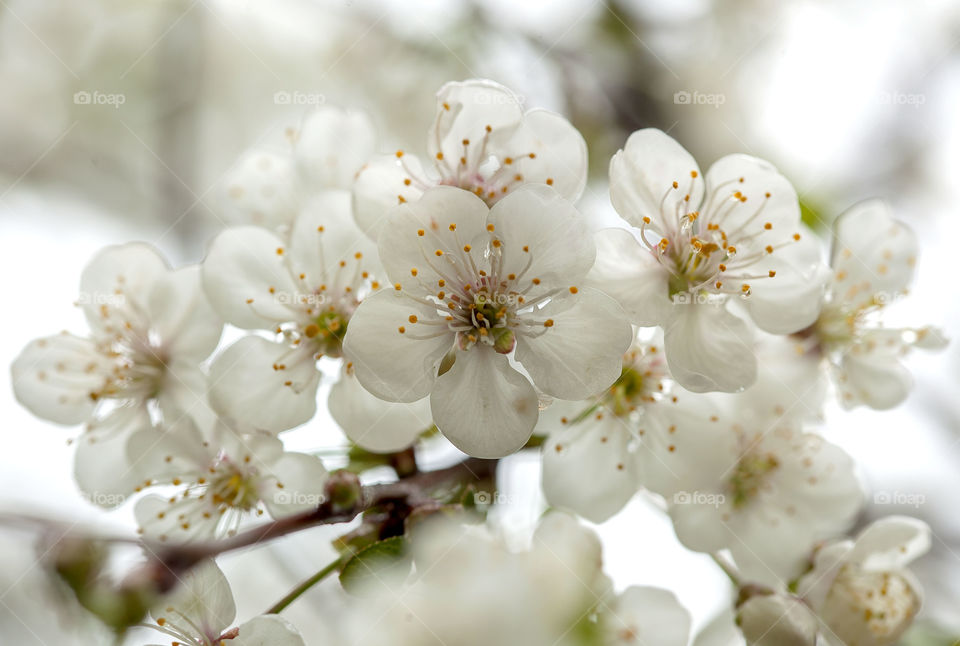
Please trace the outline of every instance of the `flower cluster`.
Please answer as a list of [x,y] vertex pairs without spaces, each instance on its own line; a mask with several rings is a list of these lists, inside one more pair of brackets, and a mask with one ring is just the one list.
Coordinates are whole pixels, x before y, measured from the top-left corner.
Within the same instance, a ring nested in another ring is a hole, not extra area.
[[[881,311],[907,293],[918,254],[915,236],[878,201],[860,203],[836,219],[829,258],[826,241],[803,223],[795,188],[769,162],[739,153],[718,159],[705,173],[682,145],[658,129],[637,130],[609,163],[609,192],[620,226],[599,230],[577,203],[588,181],[584,138],[563,116],[541,109],[523,110],[519,98],[500,84],[475,79],[441,87],[424,158],[402,151],[378,155],[372,122],[365,114],[324,107],[287,132],[288,151],[248,151],[224,180],[225,212],[231,223],[213,239],[201,264],[172,271],[152,247],[138,243],[105,249],[82,272],[79,297],[91,334],[46,336],[27,345],[12,367],[16,397],[30,412],[61,425],[85,425],[77,440],[75,479],[92,500],[110,505],[135,497],[134,515],[147,544],[216,543],[259,518],[288,519],[327,510],[362,512],[363,493],[344,499],[320,456],[286,451],[281,434],[316,418],[319,389],[330,380],[326,408],[355,448],[395,468],[402,485],[434,430],[469,457],[493,460],[542,445],[542,490],[550,505],[602,524],[642,491],[659,503],[685,547],[714,556],[738,586],[737,620],[752,644],[894,644],[921,607],[921,588],[904,566],[929,547],[929,528],[912,518],[886,517],[846,540],[865,497],[852,458],[817,432],[831,382],[843,407],[892,408],[907,398],[912,378],[900,359],[912,348],[943,348],[945,335],[930,327],[884,328]],[[667,591],[634,586],[616,595],[602,570],[598,538],[562,512],[546,516],[528,551],[514,552],[489,535],[459,527],[420,532],[410,520],[442,508],[475,509],[467,500],[477,482],[450,492],[432,485],[365,516],[360,527],[344,537],[343,575],[350,557],[376,540],[407,536],[418,575],[376,580],[376,602],[351,615],[340,638],[354,644],[390,643],[687,644],[690,616]],[[182,644],[303,644],[292,626],[272,615],[232,627],[236,608],[222,573],[209,562],[193,571],[149,624]],[[219,348],[225,323],[237,339]]]

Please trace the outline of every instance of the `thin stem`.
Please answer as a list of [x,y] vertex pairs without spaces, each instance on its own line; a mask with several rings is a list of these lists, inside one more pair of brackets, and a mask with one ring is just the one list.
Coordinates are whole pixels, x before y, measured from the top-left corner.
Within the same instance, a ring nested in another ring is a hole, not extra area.
[[338,558],[298,585],[289,593],[267,610],[265,614],[276,614],[281,612],[294,601],[313,586],[331,574],[336,571],[342,560]]
[[718,553],[714,553],[710,556],[738,589],[741,585],[739,578],[739,574],[734,566],[724,557],[723,557]]

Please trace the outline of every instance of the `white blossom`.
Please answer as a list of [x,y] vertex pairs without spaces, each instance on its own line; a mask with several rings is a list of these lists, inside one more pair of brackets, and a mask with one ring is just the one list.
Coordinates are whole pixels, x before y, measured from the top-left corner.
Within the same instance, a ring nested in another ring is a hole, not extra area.
[[[348,192],[328,191],[316,201],[314,209],[297,216],[287,242],[275,233],[259,227],[248,226],[228,228],[215,239],[203,264],[204,285],[213,305],[233,326],[272,333],[272,339],[252,335],[242,338],[216,357],[211,367],[210,402],[222,415],[257,429],[279,432],[306,422],[314,416],[321,373],[316,363],[323,357],[341,359],[341,344],[355,310],[364,298],[379,289],[377,250],[352,222]],[[352,384],[352,366],[346,364],[340,384],[330,394],[330,410],[350,439],[372,450],[395,450],[411,444],[420,432],[432,426],[427,401],[402,405],[381,401]]]
[[660,414],[673,419],[658,442],[648,442],[651,457],[645,465],[647,486],[664,496],[679,539],[690,549],[712,553],[728,548],[745,580],[776,586],[784,584],[799,575],[815,542],[841,534],[851,523],[862,502],[862,491],[848,455],[816,434],[802,431],[795,421],[785,418],[773,427],[744,426],[718,414],[702,399],[684,402],[682,398],[679,406],[663,408]]
[[895,644],[912,622],[922,603],[922,592],[920,586],[906,566],[930,549],[930,528],[923,522],[909,517],[891,516],[876,521],[864,529],[855,540],[836,541],[819,548],[814,556],[813,567],[799,582],[798,592],[817,614],[825,626],[823,636],[830,646],[842,646],[855,643],[865,646],[888,646]]
[[172,643],[184,646],[212,646],[229,644],[233,646],[304,646],[304,640],[291,624],[277,615],[261,615],[235,627],[230,628],[236,617],[236,608],[231,589],[224,575],[213,560],[203,562],[184,575],[178,585],[151,614],[154,621],[146,626],[175,639]]
[[126,443],[131,434],[141,429],[169,424],[187,416],[206,429],[214,420],[206,400],[206,377],[200,365],[217,346],[223,323],[208,303],[201,286],[198,266],[171,270],[156,250],[142,242],[104,248],[82,272],[79,305],[83,310],[91,331],[86,338],[65,332],[31,341],[14,362],[11,370],[15,395],[20,403],[37,416],[62,425],[88,425],[80,437],[75,460],[75,473],[79,486],[96,502],[103,503],[132,480],[134,465],[128,457]]
[[643,459],[645,428],[664,425],[657,414],[660,407],[675,405],[675,400],[669,393],[671,383],[661,345],[655,341],[647,343],[636,343],[624,357],[621,375],[611,387],[593,400],[579,402],[557,401],[543,411],[538,428],[549,433],[543,449],[542,483],[545,496],[551,505],[572,511],[593,522],[603,522],[621,509],[640,488],[643,482]]
[[393,205],[416,201],[429,188],[441,185],[454,186],[473,192],[491,206],[516,188],[527,183],[545,183],[569,200],[575,201],[584,189],[587,173],[587,149],[581,134],[563,116],[541,109],[522,111],[523,98],[489,79],[447,83],[438,91],[435,121],[427,136],[427,160],[401,151],[371,159],[359,174],[354,189],[356,219],[361,227],[375,238]]
[[284,151],[256,148],[243,153],[222,181],[225,193],[224,214],[233,225],[251,224],[265,227],[283,235],[288,234],[297,215],[314,208],[313,202],[329,190],[349,190],[361,166],[373,152],[375,136],[369,117],[362,112],[325,106],[307,114],[298,128],[290,128],[285,132],[290,148]]
[[869,200],[855,205],[837,219],[831,266],[833,273],[820,315],[812,326],[796,335],[798,351],[825,358],[834,374],[841,397],[841,404],[846,408],[864,405],[881,410],[895,407],[905,400],[912,386],[912,376],[899,360],[913,348],[939,349],[947,345],[943,333],[935,328],[888,328],[881,325],[879,315],[882,310],[905,295],[912,280],[918,253],[918,245],[914,232],[893,218],[887,206],[880,200]]
[[[632,331],[616,302],[599,291],[579,286],[597,253],[581,216],[572,205],[547,186],[528,185],[512,193],[490,208],[473,193],[449,186],[428,190],[419,201],[397,207],[380,235],[380,256],[393,287],[374,294],[362,302],[348,329],[343,346],[361,384],[376,396],[389,401],[414,401],[429,395],[434,423],[449,440],[466,453],[480,457],[499,457],[517,450],[527,441],[538,419],[539,400],[534,385],[549,396],[581,400],[611,385],[620,373],[621,357],[631,342]],[[526,375],[513,367],[518,362]]]
[[[640,231],[636,237],[627,229],[607,229],[597,233],[598,255],[590,282],[618,299],[638,326],[662,326],[667,359],[674,378],[688,390],[737,392],[755,382],[757,364],[752,352],[752,329],[744,319],[730,310],[729,299],[742,298],[749,318],[761,328],[775,334],[787,334],[808,327],[817,316],[827,274],[814,241],[806,241],[801,232],[799,203],[792,185],[767,162],[747,155],[729,155],[715,162],[703,178],[694,159],[678,143],[659,130],[635,131],[610,163],[610,197],[619,215]],[[780,250],[797,244],[804,252],[785,255]]]
[[238,433],[221,423],[211,439],[204,438],[191,423],[181,423],[158,437],[154,431],[141,431],[130,439],[130,450],[139,456],[138,471],[144,478],[137,491],[171,484],[176,490],[170,495],[150,494],[138,500],[134,512],[142,534],[153,540],[183,542],[198,539],[214,539],[235,533],[243,521],[268,513],[274,519],[316,507],[324,501],[324,487],[328,475],[320,458],[307,454],[284,451],[282,442],[274,436],[263,433]]

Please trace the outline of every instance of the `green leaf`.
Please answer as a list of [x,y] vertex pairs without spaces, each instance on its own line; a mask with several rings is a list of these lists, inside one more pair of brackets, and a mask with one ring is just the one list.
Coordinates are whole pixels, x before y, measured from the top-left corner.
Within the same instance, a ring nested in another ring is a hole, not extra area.
[[344,589],[351,594],[362,595],[365,589],[375,585],[379,582],[395,579],[408,573],[411,566],[411,560],[407,552],[407,540],[402,536],[395,536],[375,543],[362,549],[345,563],[339,575],[339,579]]

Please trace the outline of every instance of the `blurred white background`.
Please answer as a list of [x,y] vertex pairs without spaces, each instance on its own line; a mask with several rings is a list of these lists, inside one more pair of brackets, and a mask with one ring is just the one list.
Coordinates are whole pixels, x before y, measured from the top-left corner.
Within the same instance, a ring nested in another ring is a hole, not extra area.
[[[0,364],[8,365],[30,339],[64,329],[86,330],[74,301],[83,264],[103,245],[141,239],[158,246],[175,265],[199,261],[211,236],[222,226],[223,175],[249,146],[280,147],[284,126],[295,125],[313,103],[366,109],[378,127],[381,150],[420,149],[433,112],[433,94],[444,81],[487,76],[514,88],[532,106],[545,106],[568,115],[589,141],[593,179],[581,207],[596,218],[610,218],[604,178],[609,157],[636,127],[662,127],[692,151],[704,168],[721,155],[738,150],[769,159],[795,183],[813,224],[825,229],[841,211],[866,196],[885,197],[917,231],[922,245],[916,284],[907,305],[890,309],[889,320],[943,326],[953,338],[960,329],[960,265],[955,266],[960,229],[960,7],[956,2],[695,0],[560,1],[312,0],[0,0],[0,273],[4,298]],[[871,502],[879,491],[918,501],[914,507],[869,506],[863,518],[894,512],[920,516],[934,527],[934,550],[917,565],[927,591],[925,617],[954,636],[960,635],[960,517],[956,493],[960,488],[960,350],[955,343],[944,353],[910,357],[917,384],[908,403],[891,412],[829,410],[826,433],[858,460]],[[0,510],[56,515],[131,530],[130,507],[106,514],[83,501],[72,482],[70,438],[79,432],[38,421],[14,402],[6,369],[0,375]],[[674,589],[702,629],[727,605],[725,580],[709,560],[678,547],[669,522],[642,496],[599,530],[605,541],[606,567],[619,587],[645,582]],[[0,636],[15,644],[77,643],[70,618],[52,612],[28,533],[0,530]],[[260,612],[332,556],[329,531],[313,530],[258,553],[224,560],[243,618]],[[532,455],[509,459],[503,478],[510,505],[497,513],[512,533],[522,537],[544,506],[531,492],[539,473]],[[312,644],[323,643],[324,619],[341,601],[321,585],[287,611]],[[343,441],[327,416],[285,436],[297,451],[333,446]],[[704,645],[729,643],[723,634],[699,640]]]

